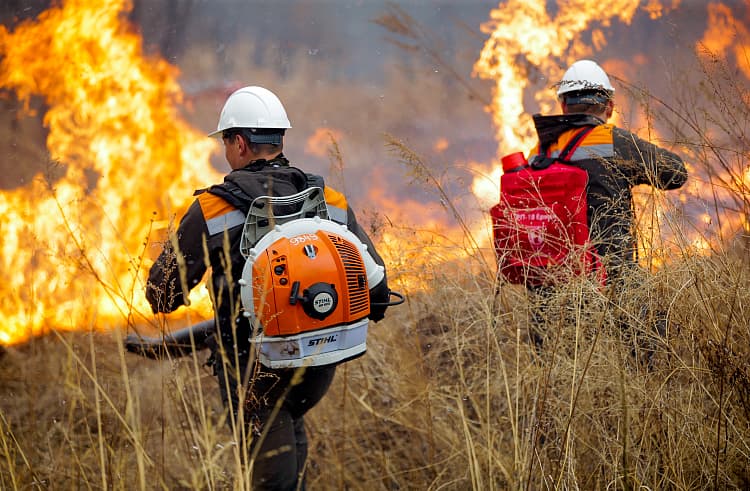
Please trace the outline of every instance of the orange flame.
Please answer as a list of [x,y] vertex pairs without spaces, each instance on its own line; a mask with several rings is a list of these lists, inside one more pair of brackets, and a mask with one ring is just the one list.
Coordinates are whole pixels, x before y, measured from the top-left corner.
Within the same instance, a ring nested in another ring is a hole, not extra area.
[[185,190],[214,177],[208,159],[215,143],[183,123],[176,108],[182,99],[176,69],[160,59],[147,59],[143,54],[140,39],[123,20],[132,7],[128,0],[68,0],[61,6],[44,11],[37,20],[22,23],[11,33],[0,25],[0,86],[13,89],[22,102],[40,94],[48,107],[43,123],[50,129],[46,147],[63,174],[57,179],[39,175],[31,185],[0,194],[0,208],[5,219],[0,224],[0,244],[5,280],[0,287],[0,344],[16,343],[52,328],[79,329],[87,326],[139,321],[150,310],[143,299],[141,272],[151,230],[167,223],[169,215],[186,206]]
[[305,150],[308,154],[320,157],[324,157],[328,155],[330,150],[331,141],[341,141],[343,135],[341,131],[330,128],[317,128],[313,135],[310,136],[307,141],[305,146]]
[[[742,23],[737,21],[728,7],[722,4],[708,4],[707,9],[709,26],[699,44],[699,49],[701,45],[708,51],[725,59],[729,53],[733,53],[738,66],[746,78],[750,79],[750,60],[747,55],[750,48],[750,31]],[[728,33],[736,33],[735,37],[727,34]]]

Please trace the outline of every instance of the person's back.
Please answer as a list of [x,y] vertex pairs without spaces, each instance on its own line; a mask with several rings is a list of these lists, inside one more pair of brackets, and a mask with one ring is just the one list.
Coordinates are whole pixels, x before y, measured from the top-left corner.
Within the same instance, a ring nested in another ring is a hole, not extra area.
[[[307,449],[303,417],[326,393],[335,373],[335,364],[298,369],[273,369],[262,365],[255,353],[257,337],[253,326],[243,310],[240,281],[246,261],[240,249],[246,215],[254,199],[263,196],[279,197],[292,195],[311,187],[323,188],[330,219],[344,225],[363,243],[376,263],[384,265],[371,241],[360,227],[344,195],[326,186],[321,177],[306,173],[290,164],[282,152],[284,131],[291,127],[284,108],[276,96],[262,87],[245,87],[234,92],[226,101],[216,131],[209,136],[222,135],[226,159],[232,169],[222,183],[197,192],[197,197],[181,220],[174,241],[168,242],[150,271],[146,294],[154,312],[171,312],[187,302],[187,294],[201,279],[207,270],[211,269],[210,291],[218,330],[211,359],[218,380],[223,402],[230,414],[229,423],[236,435],[251,442],[247,457],[256,456],[253,468],[253,489],[304,489],[304,471]],[[383,317],[390,296],[384,274],[379,284],[369,286],[371,305],[369,320],[379,321]]]
[[[530,336],[539,349],[543,342],[547,313],[558,289],[572,274],[590,273],[598,283],[615,286],[614,292],[622,293],[626,278],[639,276],[632,191],[635,186],[644,185],[667,190],[680,188],[687,181],[687,171],[680,157],[606,121],[612,116],[614,105],[614,88],[605,72],[594,61],[582,60],[571,65],[558,86],[557,93],[563,114],[533,117],[539,141],[522,167],[512,162],[502,179],[513,185],[504,190],[501,185],[501,202],[492,209],[494,238],[498,261],[498,272],[511,282],[525,284],[532,298]],[[578,168],[586,172],[582,183],[577,179],[555,177],[562,172],[560,166],[575,170],[564,174],[578,176]],[[585,223],[578,216],[583,202],[587,205]],[[585,233],[582,241],[578,232],[583,224]],[[655,325],[655,330],[663,335],[663,326]],[[558,258],[560,250],[567,256]]]

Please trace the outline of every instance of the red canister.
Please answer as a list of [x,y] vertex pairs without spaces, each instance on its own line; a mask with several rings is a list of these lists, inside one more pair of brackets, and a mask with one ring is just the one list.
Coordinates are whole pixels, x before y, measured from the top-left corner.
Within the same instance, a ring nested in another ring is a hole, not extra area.
[[519,170],[524,167],[528,164],[527,160],[522,152],[515,152],[502,157],[501,161],[503,170],[503,172],[511,172]]

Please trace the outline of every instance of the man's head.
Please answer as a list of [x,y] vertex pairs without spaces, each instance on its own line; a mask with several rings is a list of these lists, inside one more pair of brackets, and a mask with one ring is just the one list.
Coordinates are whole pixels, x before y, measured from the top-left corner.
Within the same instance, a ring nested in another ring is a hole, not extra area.
[[216,131],[208,136],[221,135],[225,148],[226,158],[233,170],[243,167],[252,161],[263,158],[270,159],[280,154],[283,148],[283,137],[286,129],[292,128],[285,110],[277,96],[267,89],[256,86],[250,86],[239,89],[231,94],[225,103],[220,116]]
[[579,60],[570,66],[559,83],[557,94],[562,107],[563,113],[585,113],[594,115],[606,120],[612,115],[613,107],[614,88],[611,84],[608,76],[598,64],[590,60]]

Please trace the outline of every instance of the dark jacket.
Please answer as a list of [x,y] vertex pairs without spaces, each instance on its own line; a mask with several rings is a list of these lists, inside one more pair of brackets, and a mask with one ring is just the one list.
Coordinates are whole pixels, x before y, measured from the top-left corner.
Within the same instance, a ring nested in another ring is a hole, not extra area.
[[539,145],[531,154],[529,160],[542,157],[548,149],[551,157],[558,156],[575,134],[582,128],[588,126],[594,127],[569,159],[570,163],[586,170],[588,174],[587,197],[587,214],[591,240],[606,266],[608,275],[617,274],[619,267],[623,265],[634,264],[636,260],[636,246],[632,194],[632,187],[643,184],[667,190],[680,188],[687,181],[687,171],[681,158],[675,154],[646,141],[627,131],[608,124],[593,116],[584,114],[570,114],[547,116],[535,115],[534,120],[539,139]]
[[[233,171],[226,176],[223,183],[197,192],[197,197],[181,220],[177,232],[177,242],[184,264],[183,268],[177,267],[181,259],[176,255],[170,242],[166,243],[164,249],[151,268],[146,289],[146,296],[154,312],[172,312],[184,303],[187,292],[200,282],[207,269],[211,268],[210,291],[219,330],[225,347],[236,347],[240,357],[249,352],[251,331],[249,321],[241,314],[240,287],[237,281],[241,276],[245,261],[239,249],[246,212],[252,200],[259,196],[284,196],[294,194],[312,185],[324,188],[329,210],[329,219],[345,224],[365,245],[377,264],[384,265],[370,239],[359,225],[344,196],[331,188],[325,187],[322,177],[309,174],[289,165],[288,160],[281,155],[270,161],[262,160],[253,162],[244,168]],[[388,301],[388,288],[385,280],[370,292],[371,301],[384,303]],[[383,318],[385,307],[372,306],[370,318],[376,321]]]

